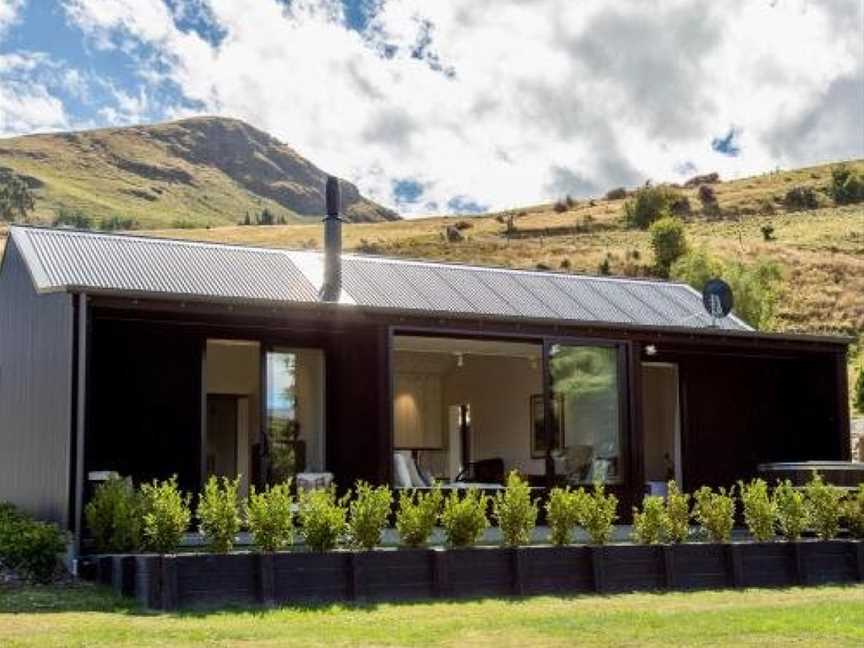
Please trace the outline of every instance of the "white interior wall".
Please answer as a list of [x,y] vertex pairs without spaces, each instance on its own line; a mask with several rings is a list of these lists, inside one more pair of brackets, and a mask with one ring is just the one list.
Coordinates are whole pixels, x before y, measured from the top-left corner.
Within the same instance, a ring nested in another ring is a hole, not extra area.
[[260,349],[257,344],[241,343],[230,341],[209,340],[207,344],[206,365],[207,394],[224,394],[244,396],[246,401],[238,406],[238,417],[243,415],[246,419],[239,422],[238,437],[242,442],[245,436],[244,446],[237,449],[238,471],[242,476],[241,489],[243,494],[247,493],[251,468],[250,453],[250,445],[258,441],[260,401]]
[[323,351],[316,349],[298,349],[293,351],[296,357],[296,375],[297,415],[300,426],[299,438],[306,442],[306,470],[312,472],[322,472],[325,468],[324,400],[325,400],[324,360]]
[[667,453],[675,468],[676,478],[680,480],[680,449],[676,443],[676,439],[680,434],[680,426],[678,406],[678,379],[676,366],[644,364],[642,371],[644,456],[645,460],[645,481],[666,481],[668,477],[667,461],[665,457]]

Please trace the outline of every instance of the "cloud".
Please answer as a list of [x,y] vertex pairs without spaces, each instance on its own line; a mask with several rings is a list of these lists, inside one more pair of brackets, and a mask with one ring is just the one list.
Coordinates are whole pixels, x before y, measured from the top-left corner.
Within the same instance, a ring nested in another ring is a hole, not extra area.
[[[471,0],[364,0],[347,11],[339,0],[70,0],[64,4],[70,23],[83,32],[92,49],[122,58],[132,69],[139,86],[115,83],[98,119],[118,123],[158,116],[206,112],[241,118],[279,137],[320,166],[355,181],[366,195],[410,214],[427,212],[433,206],[454,211],[510,207],[561,197],[604,193],[610,187],[716,171],[727,177],[783,166],[844,157],[864,157],[860,118],[864,110],[860,2],[811,3],[804,0],[730,0],[724,3],[678,0],[609,4],[600,0]],[[422,196],[407,201],[399,183],[409,179],[422,187]],[[736,155],[720,155],[707,144],[713,140]],[[735,124],[735,130],[718,138],[717,124]]]
[[0,38],[2,38],[5,31],[20,19],[20,13],[24,6],[26,0],[3,0],[0,3]]
[[0,137],[39,131],[67,129],[69,123],[62,100],[51,88],[57,85],[63,73],[45,53],[23,51],[9,54],[0,54]]

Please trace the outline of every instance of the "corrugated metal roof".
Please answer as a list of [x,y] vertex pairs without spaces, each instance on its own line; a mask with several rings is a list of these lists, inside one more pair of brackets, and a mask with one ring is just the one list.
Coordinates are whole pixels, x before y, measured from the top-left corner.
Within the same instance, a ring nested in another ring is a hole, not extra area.
[[[711,323],[701,304],[701,295],[685,284],[436,263],[344,254],[342,305],[394,310],[460,315],[560,320],[573,322],[662,327],[704,328]],[[323,274],[320,252],[281,250],[123,235],[13,226],[11,236],[27,262],[37,290],[41,292],[80,290],[125,294],[190,297],[215,301],[249,301],[317,303]],[[736,317],[728,317],[719,324],[724,329],[745,331],[753,330]]]

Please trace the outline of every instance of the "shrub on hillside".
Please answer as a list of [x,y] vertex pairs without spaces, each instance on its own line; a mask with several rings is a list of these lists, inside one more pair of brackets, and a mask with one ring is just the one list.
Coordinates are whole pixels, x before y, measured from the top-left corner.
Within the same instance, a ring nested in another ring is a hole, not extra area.
[[414,548],[423,546],[427,543],[438,520],[440,515],[443,496],[440,488],[434,488],[426,492],[420,491],[416,493],[412,490],[404,490],[400,493],[398,510],[396,516],[396,528],[403,545]]
[[804,493],[793,486],[788,479],[778,483],[774,490],[773,497],[776,510],[778,531],[789,541],[798,540],[807,525],[807,516]]
[[690,494],[682,493],[673,479],[667,483],[666,513],[663,520],[664,526],[664,535],[669,542],[676,543],[682,543],[688,539],[690,527]]
[[113,477],[99,485],[85,508],[84,514],[87,526],[93,538],[96,551],[104,553],[118,553],[134,551],[140,547],[142,539],[142,510],[141,499],[130,480],[117,477]]
[[512,471],[508,476],[505,491],[496,493],[493,502],[494,514],[502,534],[503,545],[513,547],[529,544],[532,532],[536,524],[538,509],[536,501],[531,498],[531,491],[527,482],[520,477],[516,471]]
[[719,213],[719,203],[714,188],[706,184],[699,186],[698,193],[698,197],[702,206],[702,209],[705,214],[712,215]]
[[672,264],[686,253],[687,248],[684,224],[679,219],[672,217],[664,217],[651,224],[650,229],[651,244],[654,252],[656,268],[659,275],[663,277],[668,277]]
[[382,486],[374,487],[361,480],[355,486],[355,493],[354,498],[349,505],[349,514],[348,529],[350,542],[353,546],[369,550],[380,544],[382,530],[386,525],[390,513],[392,501],[392,494],[388,486]]
[[486,513],[489,498],[478,490],[471,488],[462,495],[457,491],[452,491],[445,500],[441,520],[447,543],[450,547],[465,547],[475,545],[489,525]]
[[335,488],[331,487],[324,489],[317,489],[309,491],[302,491],[299,496],[299,505],[298,516],[300,524],[300,533],[309,549],[320,552],[329,551],[335,548],[339,540],[345,533],[347,527],[346,520],[347,513],[345,504],[348,494],[337,500]]
[[606,200],[617,200],[624,199],[628,196],[626,188],[622,187],[617,187],[610,190],[606,192],[605,197]]
[[718,172],[712,172],[710,173],[701,175],[697,175],[687,180],[684,184],[685,187],[693,187],[706,184],[716,183],[720,180]]
[[211,476],[205,485],[204,491],[200,496],[197,511],[197,516],[200,522],[200,532],[204,537],[213,552],[226,553],[230,551],[233,546],[241,525],[240,506],[238,495],[240,476],[231,481],[228,477],[219,478],[215,476]]
[[53,221],[53,227],[69,227],[77,229],[91,229],[93,226],[93,219],[81,210],[60,207]]
[[721,486],[716,493],[709,487],[703,486],[694,493],[695,506],[693,511],[694,517],[713,542],[722,543],[731,541],[731,533],[734,523],[735,506],[734,495],[734,487],[730,489],[728,493]]
[[613,494],[606,494],[604,484],[596,483],[591,493],[583,491],[584,495],[579,496],[579,510],[578,521],[588,534],[593,544],[601,545],[606,543],[611,539],[614,529],[614,523],[617,518],[617,497]]
[[831,168],[831,182],[828,192],[837,205],[851,204],[864,201],[864,173],[852,171],[845,163]]
[[0,503],[0,564],[18,571],[25,577],[38,582],[49,582],[55,574],[58,564],[58,556],[66,549],[65,534],[54,524],[35,521],[20,512],[11,504]]
[[665,216],[671,215],[671,205],[682,198],[680,192],[666,185],[652,185],[648,183],[635,192],[634,196],[625,203],[624,208],[625,221],[628,227],[646,229],[655,221]]
[[177,484],[176,474],[168,480],[162,481],[155,480],[148,484],[143,484],[140,489],[143,511],[143,529],[144,543],[146,548],[157,553],[169,553],[177,547],[190,524],[191,516],[190,505],[191,495],[180,491]]
[[775,240],[774,232],[775,230],[773,226],[769,223],[761,226],[760,230],[762,234],[764,242],[770,242]]
[[843,498],[843,491],[835,486],[825,483],[819,473],[814,471],[811,479],[804,488],[805,494],[805,507],[808,523],[816,535],[823,540],[833,539],[838,533],[841,514],[841,505]]
[[662,542],[664,538],[665,518],[666,514],[663,497],[646,495],[643,499],[641,512],[637,507],[633,507],[633,539],[642,544],[656,544]]
[[756,479],[746,484],[742,481],[738,481],[740,498],[743,506],[744,519],[750,533],[755,540],[762,542],[770,541],[774,538],[777,515],[776,503],[769,495],[767,483],[761,479]]
[[550,531],[550,538],[553,544],[559,546],[570,544],[574,528],[578,525],[581,502],[581,497],[584,496],[584,491],[573,491],[568,487],[563,488],[555,487],[550,491],[546,507],[546,518]]
[[784,206],[790,210],[809,210],[818,208],[819,204],[818,197],[816,192],[812,187],[797,186],[787,191],[783,200]]
[[246,522],[252,537],[253,543],[263,551],[274,552],[290,546],[293,540],[293,500],[290,489],[290,482],[269,486],[264,491],[257,493],[253,484],[246,507]]

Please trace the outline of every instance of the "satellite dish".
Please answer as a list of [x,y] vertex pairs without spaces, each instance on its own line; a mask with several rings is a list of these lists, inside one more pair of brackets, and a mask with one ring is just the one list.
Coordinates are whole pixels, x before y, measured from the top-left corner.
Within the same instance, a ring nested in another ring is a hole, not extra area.
[[715,278],[708,281],[703,289],[703,305],[713,320],[724,318],[730,313],[734,305],[734,299],[732,291],[729,285],[719,278]]

